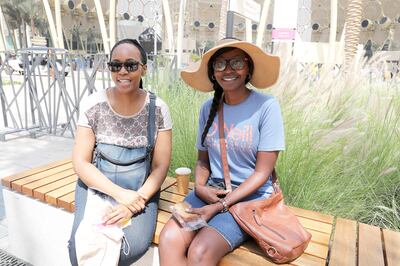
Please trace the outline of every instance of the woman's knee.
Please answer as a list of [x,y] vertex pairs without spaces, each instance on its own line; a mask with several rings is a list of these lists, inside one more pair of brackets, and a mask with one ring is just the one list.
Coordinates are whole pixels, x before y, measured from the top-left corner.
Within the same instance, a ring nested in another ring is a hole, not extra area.
[[187,256],[189,265],[216,265],[225,254],[230,251],[230,247],[226,240],[218,233],[213,229],[207,227],[200,230],[190,245]]
[[164,227],[160,234],[159,239],[159,248],[163,249],[165,247],[172,246],[170,245],[175,246],[181,242],[181,238],[179,235],[180,233],[177,227],[171,226],[168,224],[164,226]]
[[191,243],[191,244],[188,251],[188,261],[189,265],[201,265],[206,261],[215,260],[213,253],[210,249],[208,244],[204,242],[195,241]]

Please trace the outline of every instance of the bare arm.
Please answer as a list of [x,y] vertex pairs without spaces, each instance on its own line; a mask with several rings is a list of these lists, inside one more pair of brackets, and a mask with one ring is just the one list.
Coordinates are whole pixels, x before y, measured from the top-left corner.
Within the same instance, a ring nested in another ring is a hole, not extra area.
[[173,131],[169,130],[159,132],[157,138],[154,149],[151,169],[152,169],[151,173],[142,187],[138,191],[146,200],[152,197],[160,188],[166,177],[167,173],[170,163],[171,158],[172,140],[172,132]]
[[198,151],[198,159],[196,164],[195,173],[195,189],[196,195],[206,202],[210,204],[215,203],[219,201],[219,195],[224,195],[228,193],[228,191],[210,187],[206,185],[208,179],[211,173],[210,168],[208,152],[206,151]]
[[205,185],[209,177],[211,172],[210,169],[209,159],[208,152],[206,151],[200,151],[199,149],[198,154],[198,159],[196,163],[195,170],[195,184],[196,186],[201,185]]

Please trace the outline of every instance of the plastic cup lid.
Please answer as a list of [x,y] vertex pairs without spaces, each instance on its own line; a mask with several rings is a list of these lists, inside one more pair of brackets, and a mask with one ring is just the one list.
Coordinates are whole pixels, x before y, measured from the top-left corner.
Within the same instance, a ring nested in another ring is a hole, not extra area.
[[186,175],[191,174],[191,169],[184,167],[179,167],[181,168],[177,168],[175,171],[176,174],[179,175]]

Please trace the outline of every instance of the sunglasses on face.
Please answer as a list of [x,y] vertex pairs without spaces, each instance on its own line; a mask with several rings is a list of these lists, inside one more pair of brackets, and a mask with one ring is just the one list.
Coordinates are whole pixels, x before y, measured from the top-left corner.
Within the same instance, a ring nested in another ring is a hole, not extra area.
[[214,70],[220,72],[225,70],[228,64],[230,65],[231,69],[236,70],[242,70],[245,66],[245,61],[246,63],[249,59],[247,57],[243,56],[239,57],[235,57],[230,59],[222,59],[216,60],[213,64],[213,66]]
[[131,59],[124,62],[116,61],[111,61],[107,63],[108,67],[111,72],[119,72],[122,68],[123,67],[129,72],[134,72],[139,68],[139,64],[143,66],[143,64],[135,60]]

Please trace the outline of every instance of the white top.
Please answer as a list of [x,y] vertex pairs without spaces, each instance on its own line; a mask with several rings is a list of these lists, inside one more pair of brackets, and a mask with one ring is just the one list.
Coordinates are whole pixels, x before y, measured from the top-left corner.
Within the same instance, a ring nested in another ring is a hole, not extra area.
[[[148,92],[146,97],[146,101],[142,108],[135,114],[128,116],[124,116],[119,114],[112,109],[107,97],[106,90],[101,90],[90,95],[81,101],[79,119],[77,125],[91,128],[95,134],[97,143],[111,144],[131,148],[141,148],[147,146],[147,130],[149,106],[150,101]],[[156,97],[156,115],[155,119],[156,127],[155,137],[157,137],[158,131],[168,130],[172,129],[172,122],[168,106],[160,98]]]

